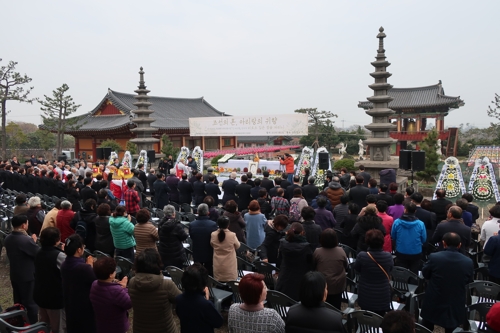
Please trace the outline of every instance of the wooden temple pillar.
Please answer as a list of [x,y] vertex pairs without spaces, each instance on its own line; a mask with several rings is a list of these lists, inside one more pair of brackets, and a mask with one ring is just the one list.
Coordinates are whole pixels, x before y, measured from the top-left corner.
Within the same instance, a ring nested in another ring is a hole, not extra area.
[[77,137],[75,137],[75,158],[78,158],[79,152],[80,154],[79,138]]
[[97,146],[96,138],[94,137],[92,137],[92,160],[96,160],[96,147],[97,149],[96,144]]
[[421,127],[421,117],[422,116],[418,115],[416,117],[416,132],[419,132]]

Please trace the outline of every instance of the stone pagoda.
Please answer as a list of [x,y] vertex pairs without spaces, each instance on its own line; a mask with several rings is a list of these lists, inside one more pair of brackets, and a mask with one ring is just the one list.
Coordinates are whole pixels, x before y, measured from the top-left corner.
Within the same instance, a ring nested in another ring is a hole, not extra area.
[[133,97],[138,101],[132,104],[138,108],[131,111],[135,116],[131,121],[136,124],[137,127],[129,130],[135,134],[136,134],[136,138],[129,140],[136,144],[138,149],[138,153],[142,150],[153,150],[153,144],[159,142],[159,139],[153,138],[152,133],[156,132],[157,128],[151,127],[151,123],[156,120],[150,116],[155,111],[148,108],[153,104],[147,101],[149,100],[148,94],[151,90],[146,89],[144,78],[144,72],[142,66],[139,73],[140,75],[139,87],[135,92],[137,95]]
[[[390,132],[396,130],[397,126],[390,122],[390,118],[395,112],[389,108],[388,104],[394,99],[388,95],[388,91],[393,86],[387,83],[387,78],[392,75],[385,70],[391,65],[386,59],[384,45],[384,38],[386,37],[383,27],[381,27],[377,36],[379,40],[379,47],[377,53],[376,60],[371,63],[375,68],[375,71],[369,74],[375,79],[375,83],[368,86],[374,91],[374,96],[366,98],[374,105],[365,112],[372,117],[372,122],[364,127],[372,132],[370,137],[362,143],[369,148],[369,160],[357,161],[355,166],[364,165],[366,170],[373,177],[378,179],[380,171],[384,169],[398,169],[399,163],[398,157],[391,157],[391,146],[398,141],[390,137]],[[398,177],[397,181],[400,185],[400,189],[406,186],[406,178],[402,177]]]

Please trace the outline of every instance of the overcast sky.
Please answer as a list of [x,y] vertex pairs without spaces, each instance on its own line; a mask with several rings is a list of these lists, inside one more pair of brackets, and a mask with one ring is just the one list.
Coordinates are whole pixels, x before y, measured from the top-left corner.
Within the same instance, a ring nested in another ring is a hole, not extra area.
[[[378,45],[376,37],[380,25],[386,29],[385,50],[392,75],[387,82],[396,87],[410,87],[432,85],[442,80],[446,95],[461,96],[466,105],[452,112],[445,120],[446,127],[468,123],[484,128],[494,119],[487,117],[486,110],[495,93],[500,93],[499,42],[499,21],[500,0],[410,1],[259,1],[188,1],[129,1],[3,0],[0,57],[4,66],[10,59],[19,62],[17,70],[33,78],[33,97],[42,97],[66,82],[70,88],[69,92],[81,106],[79,114],[92,110],[106,94],[108,88],[121,92],[133,93],[138,84],[140,66],[144,67],[146,84],[151,91],[150,95],[192,98],[203,97],[218,110],[234,115],[292,113],[295,109],[313,107],[338,113],[337,125],[369,124],[370,119],[356,104],[373,93],[367,86],[374,81],[369,75]],[[40,123],[40,106],[8,102],[8,120]]]

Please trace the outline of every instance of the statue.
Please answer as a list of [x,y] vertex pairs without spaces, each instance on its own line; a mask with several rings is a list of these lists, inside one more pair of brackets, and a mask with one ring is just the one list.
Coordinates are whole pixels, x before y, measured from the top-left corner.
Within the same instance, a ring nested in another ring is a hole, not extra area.
[[342,142],[341,144],[340,142],[341,148],[339,150],[339,154],[341,155],[339,159],[342,159],[346,153],[347,144],[345,144]]
[[359,160],[363,160],[363,156],[366,150],[365,151],[364,147],[362,139],[361,138],[358,142],[359,150],[358,152]]
[[436,148],[437,146],[436,151],[437,155],[441,157],[443,154],[442,155],[442,150],[441,139],[438,139],[437,141]]

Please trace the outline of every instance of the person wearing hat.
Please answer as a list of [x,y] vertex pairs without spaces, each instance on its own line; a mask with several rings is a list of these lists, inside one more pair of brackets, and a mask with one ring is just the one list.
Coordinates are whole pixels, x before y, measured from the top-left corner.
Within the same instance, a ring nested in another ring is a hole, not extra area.
[[215,184],[219,184],[219,182],[217,178],[213,172],[214,171],[213,167],[208,167],[207,172],[208,173],[203,176],[203,180],[205,183],[209,183],[210,182],[209,177],[212,173],[213,174],[215,178],[214,181]]

